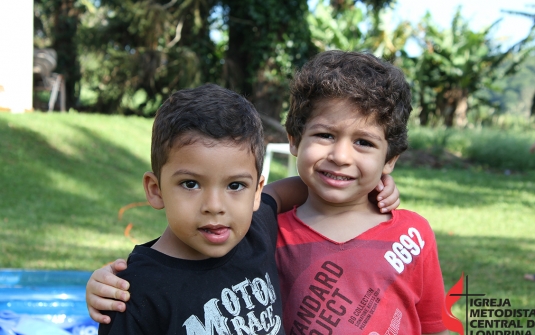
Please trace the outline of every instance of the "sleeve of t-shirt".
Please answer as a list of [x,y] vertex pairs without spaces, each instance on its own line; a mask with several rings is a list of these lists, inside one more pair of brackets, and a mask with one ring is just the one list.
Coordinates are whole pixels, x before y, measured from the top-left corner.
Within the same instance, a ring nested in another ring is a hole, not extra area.
[[267,233],[266,238],[269,237],[271,241],[274,245],[276,244],[278,228],[277,217],[277,206],[276,202],[273,197],[267,194],[262,193],[261,198],[261,203],[259,209],[253,213],[253,223],[258,227],[264,227],[261,229],[265,229],[265,233]]
[[277,204],[274,198],[269,195],[270,194],[262,193],[261,196],[261,202],[264,204],[269,206],[273,212],[276,217],[277,215]]
[[[111,320],[110,324],[100,324],[99,329],[99,334],[108,334],[112,335],[119,334],[144,334],[148,335],[157,334],[165,334],[170,324],[169,316],[171,315],[171,309],[162,298],[162,292],[160,288],[169,281],[169,277],[164,276],[154,260],[146,255],[143,249],[150,249],[136,246],[128,258],[128,268],[118,273],[118,276],[126,280],[130,283],[130,290],[131,298],[126,304],[126,312],[103,311],[102,313],[110,316]],[[144,244],[146,247],[151,245],[155,241],[151,241]]]
[[436,241],[433,233],[429,227],[425,247],[428,251],[425,256],[424,261],[424,282],[422,294],[422,298],[416,306],[421,321],[422,333],[436,333],[445,330],[446,328],[442,320],[442,311],[445,295],[443,280],[439,262]]

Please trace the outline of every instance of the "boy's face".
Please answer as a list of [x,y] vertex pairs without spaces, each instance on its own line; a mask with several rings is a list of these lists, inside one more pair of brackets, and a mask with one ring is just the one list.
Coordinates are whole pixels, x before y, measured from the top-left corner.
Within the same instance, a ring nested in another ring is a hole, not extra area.
[[300,176],[308,187],[313,196],[317,196],[327,203],[341,205],[368,204],[368,195],[377,185],[382,174],[388,174],[393,170],[397,156],[385,164],[388,145],[382,128],[374,123],[372,119],[367,119],[355,110],[355,106],[343,99],[328,99],[317,103],[310,118],[305,125],[299,145],[290,136],[290,152],[297,157],[297,168]]
[[167,162],[162,166],[160,182],[151,171],[144,175],[144,184],[147,198],[153,207],[158,209],[165,208],[168,222],[167,237],[171,236],[165,252],[175,257],[194,260],[212,257],[222,257],[238,244],[245,235],[250,227],[253,211],[258,210],[263,183],[263,177],[257,187],[257,174],[254,155],[244,146],[237,145],[230,141],[217,141],[199,135],[194,143],[170,150]]

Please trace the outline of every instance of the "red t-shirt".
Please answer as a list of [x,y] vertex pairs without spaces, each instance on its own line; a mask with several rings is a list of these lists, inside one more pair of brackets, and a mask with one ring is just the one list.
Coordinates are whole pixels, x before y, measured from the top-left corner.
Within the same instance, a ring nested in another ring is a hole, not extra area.
[[287,334],[364,334],[368,335],[433,333],[445,330],[441,315],[445,294],[434,234],[427,221],[416,213],[405,210],[392,211],[392,219],[376,226],[349,241],[341,243],[330,240],[312,229],[298,218],[295,210],[278,215],[279,229],[276,254],[281,286],[283,305],[283,323]]

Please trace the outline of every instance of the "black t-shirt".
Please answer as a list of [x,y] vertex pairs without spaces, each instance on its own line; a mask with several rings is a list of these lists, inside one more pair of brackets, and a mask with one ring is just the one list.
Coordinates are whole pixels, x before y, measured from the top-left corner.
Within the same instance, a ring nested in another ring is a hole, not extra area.
[[276,202],[269,196],[263,193],[261,207],[253,214],[252,225],[242,241],[224,257],[197,261],[174,258],[150,248],[156,240],[135,247],[128,259],[128,268],[118,274],[130,283],[130,299],[126,304],[126,313],[110,312],[112,321],[109,325],[101,324],[99,328],[99,334],[174,334],[197,335],[211,334],[216,335],[245,334],[285,334],[282,325],[282,310],[280,291],[274,254],[276,245],[277,231]]

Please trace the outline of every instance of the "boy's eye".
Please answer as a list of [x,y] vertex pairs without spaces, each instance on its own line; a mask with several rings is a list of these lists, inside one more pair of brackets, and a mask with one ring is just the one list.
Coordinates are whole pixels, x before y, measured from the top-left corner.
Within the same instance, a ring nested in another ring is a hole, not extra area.
[[229,184],[228,187],[230,190],[237,191],[241,190],[245,188],[245,185],[241,183],[237,182],[233,182]]
[[198,182],[192,180],[188,180],[181,183],[181,184],[184,188],[189,189],[198,189],[199,187],[199,186]]
[[364,146],[373,147],[373,144],[371,142],[361,139],[355,141],[355,144],[359,146]]
[[330,139],[334,137],[330,134],[326,133],[319,133],[314,136],[327,139]]

